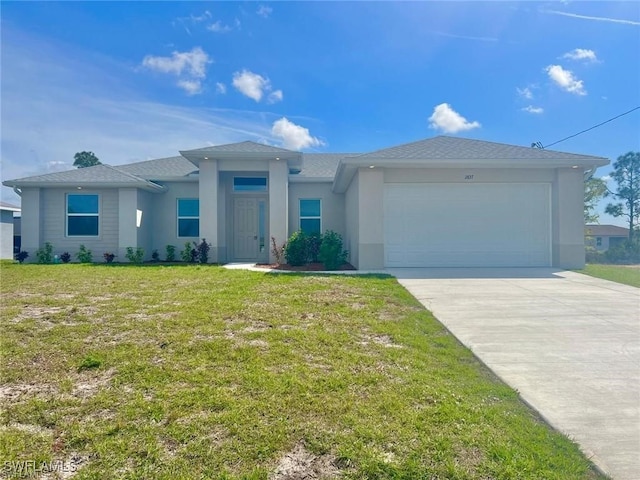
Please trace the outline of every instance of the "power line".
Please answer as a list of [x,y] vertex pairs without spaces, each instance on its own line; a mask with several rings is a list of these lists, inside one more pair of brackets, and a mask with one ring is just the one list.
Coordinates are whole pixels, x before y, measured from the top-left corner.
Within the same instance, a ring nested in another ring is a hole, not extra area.
[[532,147],[536,148],[540,148],[544,149],[580,135],[594,129],[628,114],[636,110],[640,109],[640,105],[630,110],[607,120],[603,122],[586,129],[545,146],[544,146],[539,142],[532,143]]

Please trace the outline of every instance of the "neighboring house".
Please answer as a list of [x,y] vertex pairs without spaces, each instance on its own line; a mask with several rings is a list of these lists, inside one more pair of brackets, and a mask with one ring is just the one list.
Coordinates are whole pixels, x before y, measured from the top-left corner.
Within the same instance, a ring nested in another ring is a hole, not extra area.
[[612,225],[601,225],[593,224],[585,226],[585,241],[586,245],[594,248],[599,251],[605,251],[622,243],[629,238],[629,229]]
[[343,235],[350,262],[359,269],[378,269],[386,267],[507,266],[552,266],[577,269],[584,265],[583,180],[585,171],[608,164],[608,159],[474,140],[441,136],[363,154],[304,153],[248,142],[181,151],[179,156],[116,166],[103,165],[3,182],[22,195],[22,249],[32,253],[46,242],[53,243],[54,253],[75,252],[82,243],[98,257],[112,251],[122,261],[127,247],[143,247],[147,258],[155,248],[163,258],[167,243],[181,249],[184,243],[204,238],[211,243],[210,262],[273,262],[269,238],[281,245],[292,232],[300,228],[309,232],[333,230]]
[[4,202],[0,202],[0,259],[14,259],[14,213],[20,213],[20,207]]

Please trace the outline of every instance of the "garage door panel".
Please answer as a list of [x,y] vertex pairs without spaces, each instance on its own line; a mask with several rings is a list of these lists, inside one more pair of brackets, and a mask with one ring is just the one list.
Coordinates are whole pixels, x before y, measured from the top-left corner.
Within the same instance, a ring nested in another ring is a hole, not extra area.
[[466,184],[385,184],[384,216],[385,220],[385,265],[390,267],[421,266],[550,266],[550,185],[545,183],[501,184]]

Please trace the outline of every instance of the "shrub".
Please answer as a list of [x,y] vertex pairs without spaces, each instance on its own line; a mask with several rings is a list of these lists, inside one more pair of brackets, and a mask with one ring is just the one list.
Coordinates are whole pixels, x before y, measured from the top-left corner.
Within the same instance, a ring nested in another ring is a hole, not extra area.
[[635,240],[627,240],[621,244],[611,248],[605,252],[605,257],[608,262],[623,264],[631,264],[640,263],[640,240],[633,239]]
[[195,262],[195,260],[197,252],[192,247],[192,243],[190,242],[186,242],[184,246],[184,248],[180,253],[182,262],[187,262],[187,263],[191,262]]
[[203,238],[200,243],[193,242],[194,245],[195,257],[193,257],[192,261],[197,261],[202,264],[206,264],[208,261],[208,255],[211,245],[212,244],[207,243],[205,238]]
[[128,262],[139,264],[143,262],[144,256],[144,249],[140,247],[132,248],[134,247],[127,247],[125,257],[130,261]]
[[324,265],[325,269],[330,270],[337,270],[346,260],[348,256],[348,252],[343,249],[343,241],[341,235],[333,231],[328,230],[322,237],[318,258]]
[[175,261],[175,246],[173,245],[166,245],[166,260],[167,262],[171,262]]
[[272,246],[271,251],[275,259],[276,263],[276,264],[280,265],[283,263],[284,257],[284,251],[286,247],[286,242],[279,246],[277,244],[275,237],[272,236],[271,239]]
[[65,252],[60,255],[60,260],[64,263],[69,263],[71,260],[71,255],[69,252]]
[[106,263],[112,263],[116,255],[110,252],[105,252],[103,255],[103,257]]
[[307,236],[308,248],[308,252],[310,261],[315,263],[319,261],[319,254],[320,248],[322,241],[322,235],[319,233],[314,233]]
[[303,231],[300,230],[293,233],[289,238],[284,248],[284,253],[287,263],[293,266],[300,266],[307,263],[309,255],[307,237]]
[[29,257],[29,253],[26,251],[21,251],[15,254],[15,259],[21,264]]
[[588,246],[585,250],[585,259],[586,263],[606,263],[605,252],[598,251],[595,247]]
[[39,248],[36,252],[37,259],[38,263],[43,264],[48,264],[53,262],[53,247],[50,242],[46,242],[43,248]]
[[158,252],[157,249],[153,249],[151,257],[153,262],[159,262],[160,257]]
[[80,263],[91,263],[92,261],[92,254],[91,250],[87,249],[85,245],[81,244],[78,252],[76,255],[77,258]]

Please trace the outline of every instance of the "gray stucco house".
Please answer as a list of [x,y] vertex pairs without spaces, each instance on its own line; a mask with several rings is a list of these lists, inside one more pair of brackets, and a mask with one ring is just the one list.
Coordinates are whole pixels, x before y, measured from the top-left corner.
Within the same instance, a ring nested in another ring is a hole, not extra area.
[[585,244],[594,248],[598,251],[605,251],[610,248],[623,244],[629,237],[629,229],[627,228],[611,225],[589,224],[585,226]]
[[15,223],[14,214],[20,213],[20,207],[4,202],[0,202],[0,259],[14,259],[14,249]]
[[552,266],[575,269],[584,265],[583,174],[609,162],[604,158],[551,151],[468,139],[440,136],[367,153],[303,153],[251,142],[244,142],[183,151],[177,156],[115,166],[104,165],[7,181],[3,184],[14,188],[22,197],[22,249],[33,252],[47,241],[53,244],[55,253],[76,252],[82,243],[98,254],[113,252],[123,261],[126,247],[143,247],[148,258],[154,248],[163,255],[167,243],[182,249],[183,243],[204,238],[212,244],[211,262],[268,262],[271,257],[269,239],[274,236],[280,244],[295,230],[317,231],[334,230],[342,235],[355,268],[475,266]]

